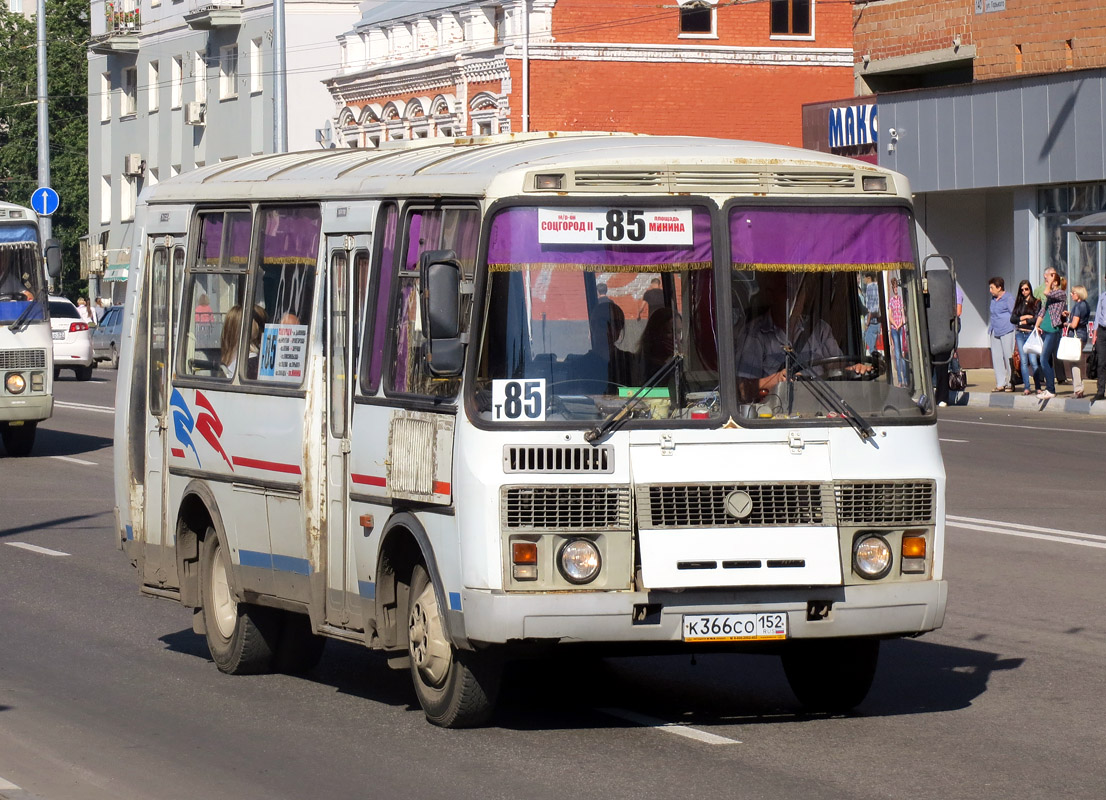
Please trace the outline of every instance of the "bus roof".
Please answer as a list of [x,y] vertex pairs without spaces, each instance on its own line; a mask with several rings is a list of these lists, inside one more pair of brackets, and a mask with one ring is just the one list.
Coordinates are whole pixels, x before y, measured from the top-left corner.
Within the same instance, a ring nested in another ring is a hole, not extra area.
[[482,196],[491,198],[519,194],[527,189],[526,178],[544,170],[568,176],[564,190],[616,194],[628,192],[757,194],[778,191],[838,192],[859,190],[859,175],[887,175],[889,193],[910,196],[905,178],[889,170],[848,158],[778,145],[725,139],[590,132],[545,132],[450,139],[443,138],[410,140],[370,149],[320,150],[258,156],[201,167],[145,189],[144,201],[151,204],[212,201],[389,196]]

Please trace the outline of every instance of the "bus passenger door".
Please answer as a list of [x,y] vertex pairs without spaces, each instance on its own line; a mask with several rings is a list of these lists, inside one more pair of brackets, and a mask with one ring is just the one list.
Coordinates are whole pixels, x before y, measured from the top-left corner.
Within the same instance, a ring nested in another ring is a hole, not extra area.
[[168,439],[167,399],[169,388],[169,358],[171,351],[170,305],[172,296],[170,274],[171,244],[169,240],[159,237],[148,241],[149,269],[147,277],[148,296],[149,350],[146,425],[147,477],[145,487],[145,519],[146,547],[143,583],[153,586],[176,586],[175,561],[165,517],[166,472]]
[[349,516],[350,433],[354,360],[351,355],[356,323],[352,301],[351,260],[367,260],[368,236],[329,236],[327,242],[328,251],[326,344],[327,384],[326,482],[326,623],[343,628],[363,629],[361,606],[357,596],[357,578],[350,539],[353,528]]

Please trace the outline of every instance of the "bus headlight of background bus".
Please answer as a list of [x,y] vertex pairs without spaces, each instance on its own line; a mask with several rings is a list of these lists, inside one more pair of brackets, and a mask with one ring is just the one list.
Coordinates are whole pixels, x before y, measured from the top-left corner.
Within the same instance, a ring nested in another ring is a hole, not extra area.
[[26,388],[26,380],[22,374],[18,372],[8,372],[5,377],[5,388],[8,393],[15,395],[22,394]]
[[891,546],[883,536],[869,533],[858,536],[853,546],[853,567],[855,572],[862,577],[871,580],[877,580],[887,575],[891,569],[893,558]]
[[599,550],[595,543],[589,540],[580,538],[568,541],[561,547],[557,561],[559,569],[564,578],[574,584],[583,584],[593,581],[599,574],[601,567],[601,559]]

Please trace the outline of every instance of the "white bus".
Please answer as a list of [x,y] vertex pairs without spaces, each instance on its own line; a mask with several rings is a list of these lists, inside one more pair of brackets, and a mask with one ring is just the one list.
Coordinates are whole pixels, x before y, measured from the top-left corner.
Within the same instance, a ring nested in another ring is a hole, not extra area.
[[60,251],[55,240],[42,243],[37,215],[31,209],[0,201],[0,380],[0,437],[9,456],[26,456],[32,451],[38,422],[51,417],[53,406],[53,360],[46,267],[53,278],[61,274]]
[[778,652],[799,701],[814,709],[847,709],[866,697],[883,638],[918,635],[941,626],[945,608],[943,471],[930,375],[931,355],[952,352],[952,284],[948,271],[920,274],[908,186],[902,176],[864,163],[790,148],[722,140],[574,133],[421,141],[383,148],[263,156],[201,168],[146,190],[137,211],[117,403],[115,470],[119,543],[139,571],[142,590],[189,606],[218,668],[229,673],[309,669],[328,636],[364,644],[409,667],[419,702],[431,723],[457,727],[484,723],[493,709],[503,662],[548,652],[554,646],[590,645],[600,653],[732,650]]

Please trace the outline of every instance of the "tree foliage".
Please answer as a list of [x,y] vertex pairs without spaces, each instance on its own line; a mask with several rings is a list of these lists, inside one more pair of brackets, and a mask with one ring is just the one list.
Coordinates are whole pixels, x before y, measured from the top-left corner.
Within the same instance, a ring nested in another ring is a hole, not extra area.
[[[88,148],[87,49],[90,32],[87,0],[46,0],[46,28],[51,184],[61,198],[60,209],[52,216],[52,235],[61,242],[63,254],[62,286],[73,294],[80,288],[79,239],[88,232]],[[5,2],[0,10],[0,41],[7,42],[0,51],[0,199],[28,206],[38,183],[37,75],[37,21],[9,11]]]

